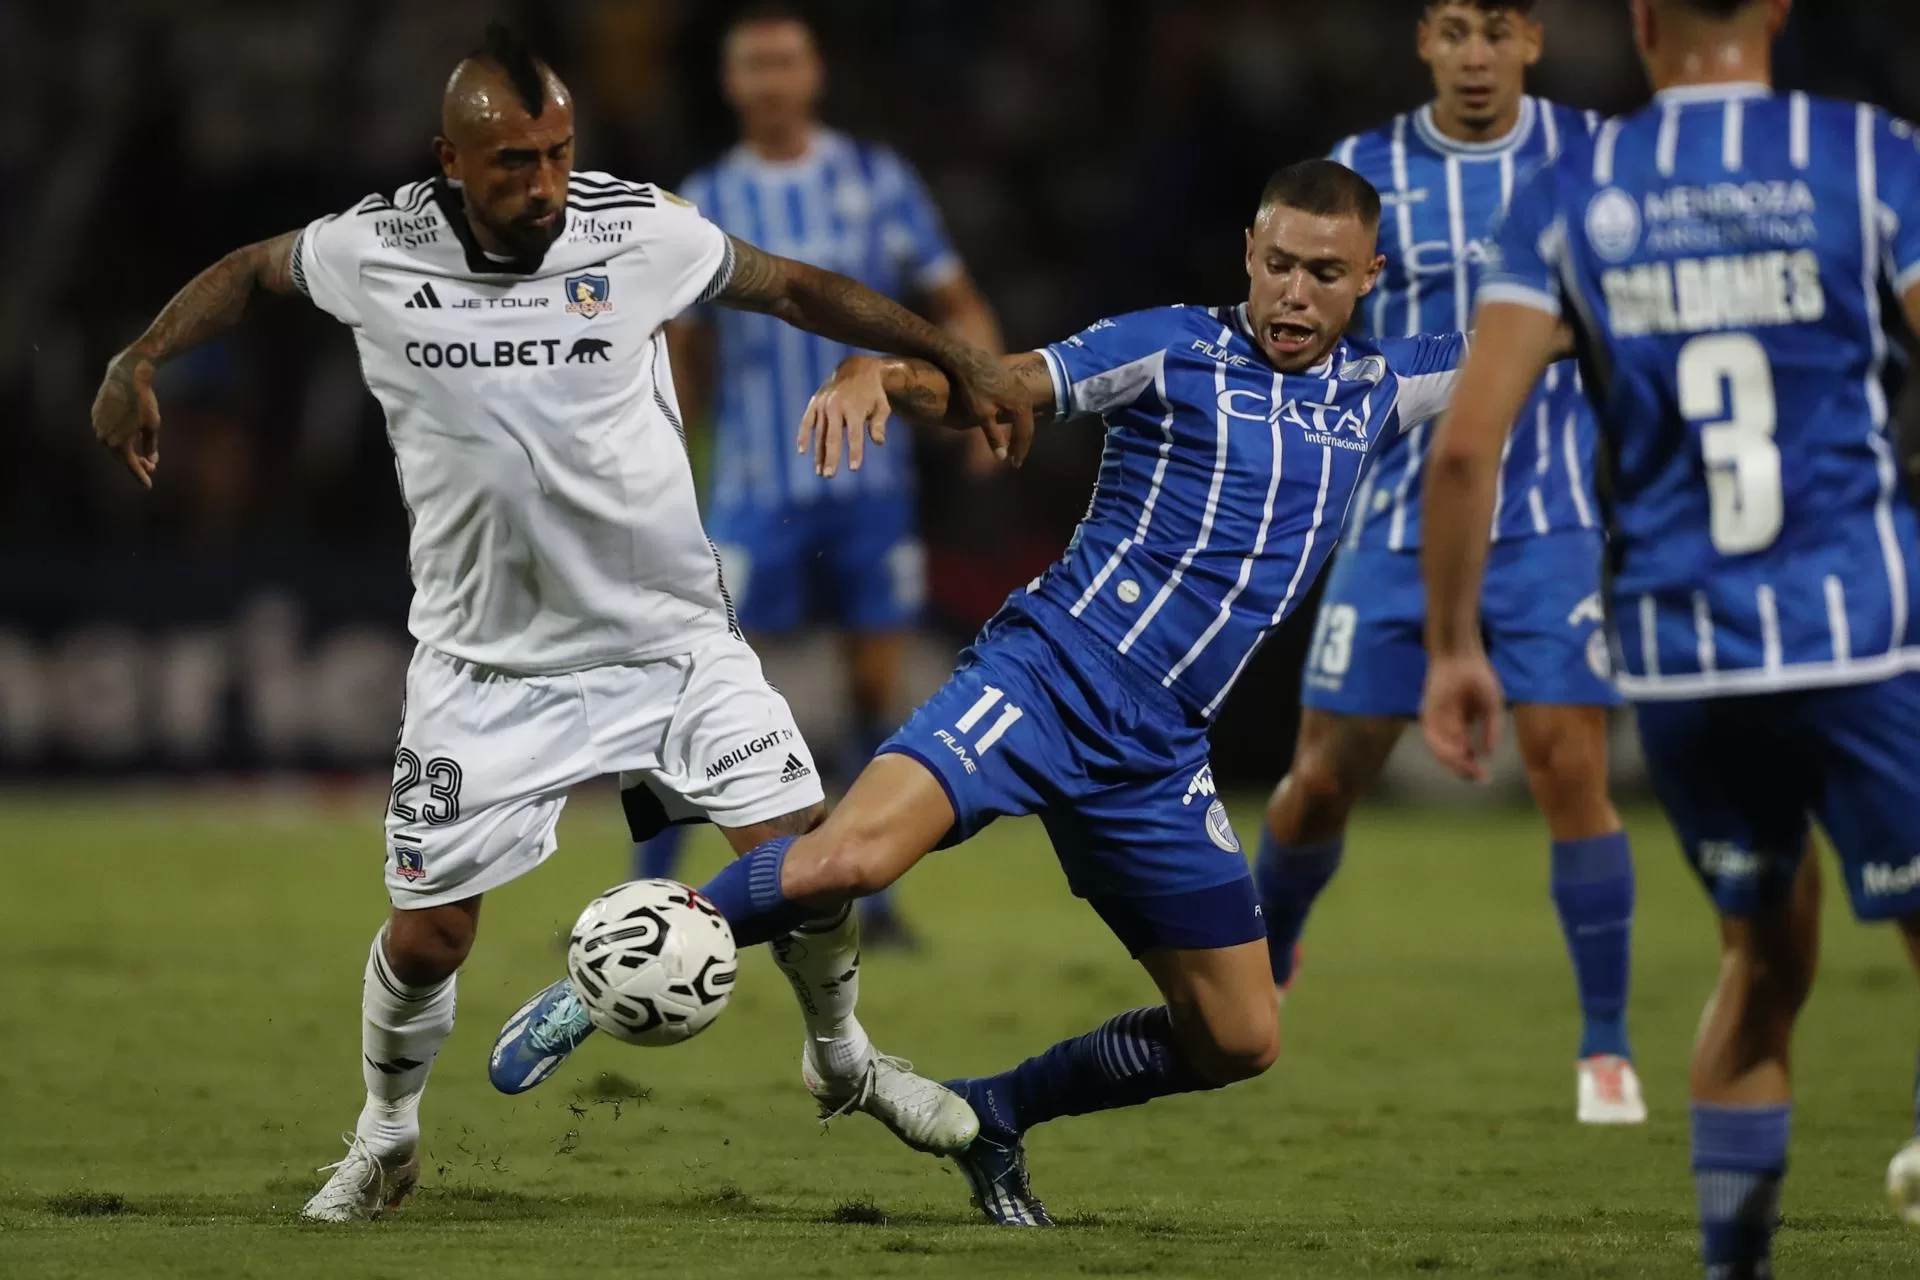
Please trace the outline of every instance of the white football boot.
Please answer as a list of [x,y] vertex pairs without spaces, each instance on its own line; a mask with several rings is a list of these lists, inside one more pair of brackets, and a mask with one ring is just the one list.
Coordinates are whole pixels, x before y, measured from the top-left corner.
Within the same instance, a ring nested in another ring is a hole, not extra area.
[[863,1063],[848,1074],[827,1075],[817,1064],[810,1038],[802,1052],[802,1080],[820,1107],[822,1123],[856,1110],[874,1117],[910,1148],[938,1156],[951,1156],[965,1149],[979,1133],[979,1121],[970,1105],[957,1094],[938,1083],[913,1073],[911,1063],[870,1050]]
[[1890,1199],[1904,1221],[1909,1225],[1920,1226],[1920,1136],[1908,1142],[1893,1158],[1888,1167],[1886,1178],[1887,1190]]
[[302,1219],[315,1222],[371,1221],[396,1207],[416,1188],[420,1167],[417,1150],[383,1159],[375,1154],[364,1139],[353,1133],[343,1134],[349,1148],[345,1159],[320,1169],[333,1175],[301,1210]]
[[1579,1123],[1595,1125],[1632,1125],[1646,1123],[1648,1114],[1637,1073],[1629,1060],[1618,1055],[1598,1054],[1581,1060],[1578,1064],[1578,1095],[1577,1118]]

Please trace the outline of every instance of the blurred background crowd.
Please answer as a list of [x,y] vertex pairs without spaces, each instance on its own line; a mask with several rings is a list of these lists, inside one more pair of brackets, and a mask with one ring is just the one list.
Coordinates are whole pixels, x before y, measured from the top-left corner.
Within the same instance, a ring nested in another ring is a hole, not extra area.
[[[732,143],[735,127],[715,82],[719,39],[733,6],[711,0],[582,0],[492,5],[461,0],[71,0],[7,0],[0,7],[0,416],[0,773],[309,766],[385,767],[404,662],[405,523],[378,408],[363,388],[349,337],[313,310],[288,303],[164,372],[165,470],[147,497],[90,439],[87,409],[104,363],[190,275],[226,251],[428,173],[443,76],[496,12],[516,19],[573,87],[581,106],[580,164],[671,186]],[[920,168],[1015,350],[1060,337],[1101,315],[1149,304],[1242,297],[1239,233],[1266,173],[1424,100],[1430,86],[1414,52],[1415,0],[832,0],[809,6],[831,69],[827,122],[893,144]],[[1005,594],[1058,554],[1084,505],[1100,442],[1090,430],[1054,431],[1021,473],[972,479],[944,452],[922,451],[934,669]],[[1909,0],[1802,0],[1780,57],[1783,84],[1874,101],[1920,117],[1920,7]],[[1542,0],[1548,43],[1534,91],[1611,112],[1644,99],[1622,0]],[[1269,782],[1285,766],[1302,636],[1283,636],[1243,685],[1215,738],[1224,777]]]

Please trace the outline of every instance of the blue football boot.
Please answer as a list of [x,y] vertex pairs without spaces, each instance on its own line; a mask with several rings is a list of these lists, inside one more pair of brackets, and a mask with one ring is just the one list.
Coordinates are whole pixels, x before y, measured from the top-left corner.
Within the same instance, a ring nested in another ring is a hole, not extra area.
[[563,977],[527,1001],[505,1024],[496,1039],[489,1060],[489,1079],[496,1089],[505,1094],[521,1094],[544,1082],[594,1030],[586,1011],[574,993],[569,979]]
[[970,1186],[973,1203],[992,1225],[1012,1227],[1050,1227],[1056,1224],[1031,1188],[1022,1137],[1004,1132],[991,1136],[984,1131],[963,1150],[952,1157]]

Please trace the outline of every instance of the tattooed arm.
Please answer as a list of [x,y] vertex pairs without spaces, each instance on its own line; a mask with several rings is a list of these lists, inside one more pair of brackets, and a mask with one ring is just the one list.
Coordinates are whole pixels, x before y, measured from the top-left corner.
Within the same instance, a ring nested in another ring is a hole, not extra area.
[[169,303],[135,342],[112,359],[92,406],[92,425],[97,438],[149,489],[159,460],[160,411],[151,383],[157,366],[237,326],[251,300],[259,293],[291,294],[297,291],[291,264],[299,232],[291,232],[233,251],[194,278]]
[[738,238],[732,238],[733,270],[714,302],[734,308],[761,312],[846,345],[918,358],[946,376],[954,425],[983,428],[999,456],[1020,464],[1030,447],[1033,428],[1032,402],[994,356],[963,343],[925,319],[845,276],[766,253]]
[[[843,447],[847,450],[851,469],[860,469],[867,439],[884,445],[888,418],[895,411],[914,424],[966,430],[977,424],[954,400],[951,378],[938,367],[922,359],[857,356],[847,359],[812,398],[799,432],[798,451],[814,453],[816,472],[829,476],[837,471]],[[1034,424],[1045,424],[1056,417],[1055,385],[1044,358],[1035,350],[1002,357],[1000,365]]]

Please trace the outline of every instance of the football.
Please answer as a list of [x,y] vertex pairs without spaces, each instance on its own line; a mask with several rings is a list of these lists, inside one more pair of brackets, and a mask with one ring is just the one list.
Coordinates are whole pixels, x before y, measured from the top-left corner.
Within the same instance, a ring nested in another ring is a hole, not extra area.
[[719,910],[690,887],[672,880],[652,879],[622,883],[594,899],[573,924],[566,961],[571,982],[596,1028],[621,1041],[648,1046],[672,1045],[692,1038],[712,1023],[726,1006],[737,974],[736,946],[730,928]]

